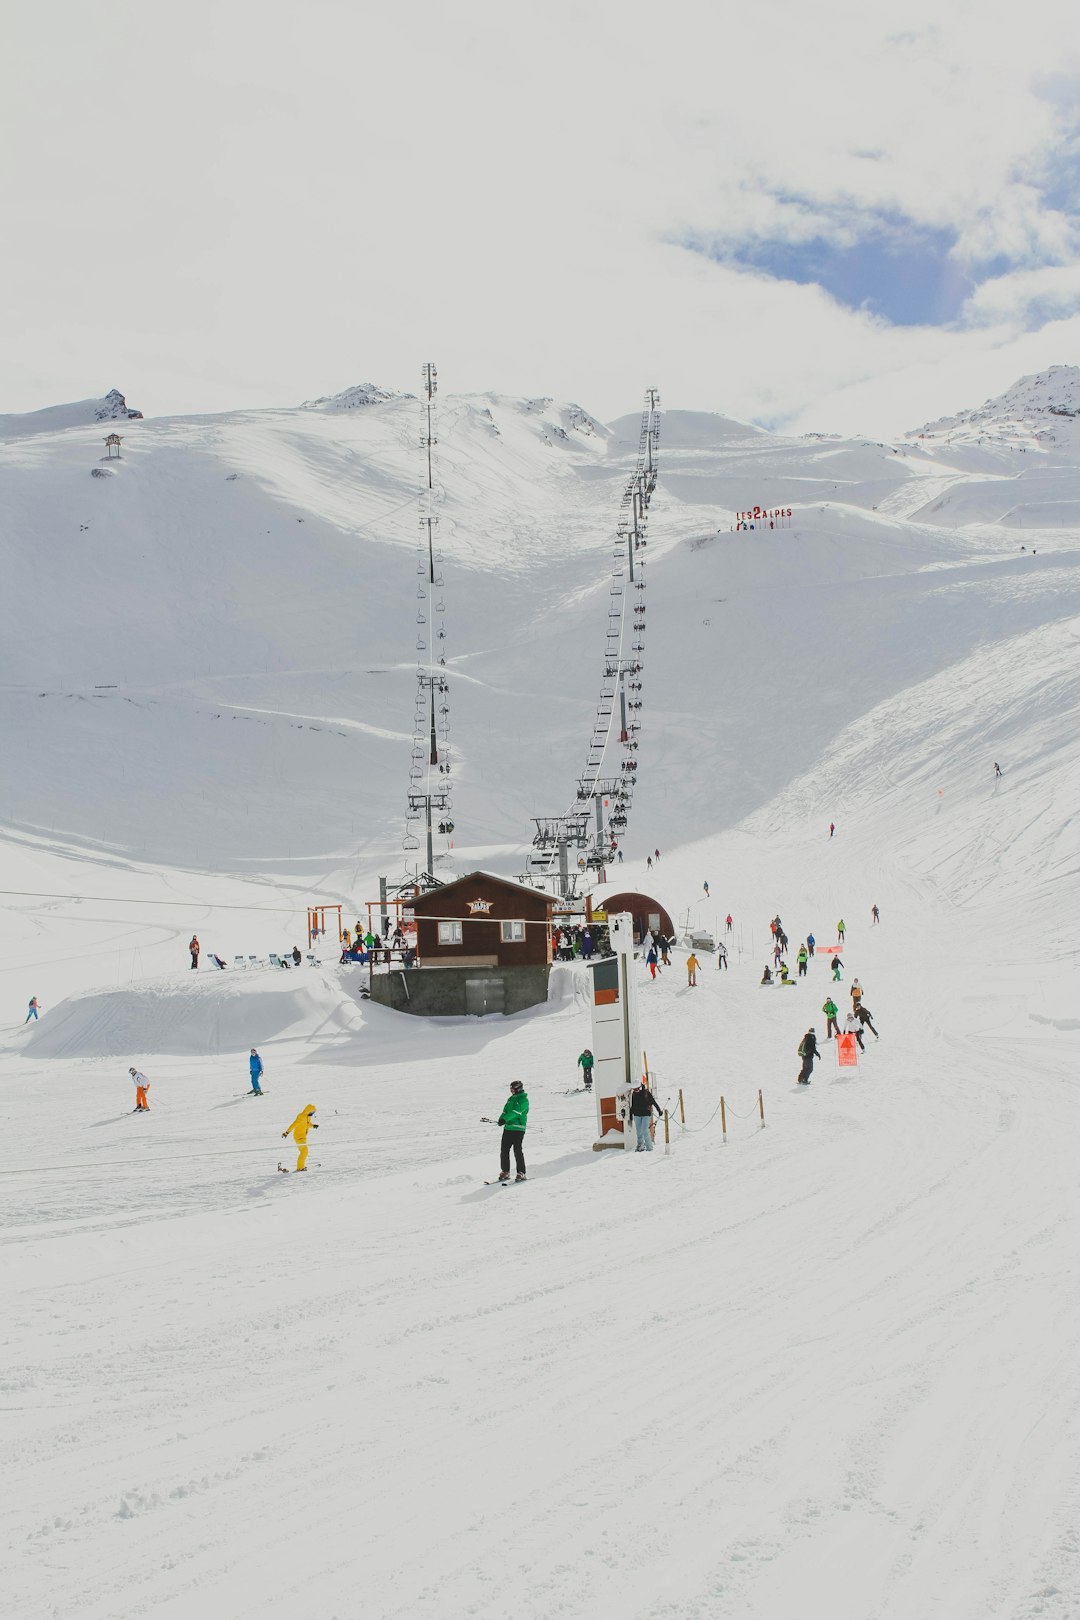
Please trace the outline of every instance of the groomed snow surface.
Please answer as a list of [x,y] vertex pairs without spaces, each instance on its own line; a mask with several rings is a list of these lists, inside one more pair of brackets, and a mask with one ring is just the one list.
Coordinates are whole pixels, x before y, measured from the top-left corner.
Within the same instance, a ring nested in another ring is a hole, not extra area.
[[[369,1005],[327,941],[318,967],[236,969],[232,957],[301,945],[308,898],[359,905],[390,870],[408,772],[410,618],[392,673],[396,570],[409,608],[412,533],[345,545],[347,506],[406,499],[411,401],[125,428],[127,490],[91,552],[65,533],[50,592],[23,592],[8,646],[3,735],[17,771],[0,849],[5,933],[2,1154],[5,1615],[38,1620],[366,1620],[370,1617],[627,1616],[643,1620],[1057,1620],[1080,1615],[1080,1296],[1076,960],[1080,534],[1063,522],[1029,540],[967,498],[990,474],[1036,483],[1048,501],[1080,498],[1071,438],[956,445],[778,441],[716,418],[674,420],[652,518],[642,779],[618,880],[714,932],[734,914],[729,973],[709,958],[691,990],[680,951],[654,984],[639,962],[642,1033],[660,1099],[687,1112],[653,1155],[593,1153],[594,1103],[574,1088],[591,1021],[580,968],[556,968],[548,1006],[516,1019],[412,1020]],[[625,475],[627,434],[545,401],[462,403],[441,443],[446,478],[474,491],[473,516],[459,511],[460,837],[440,870],[519,866],[530,815],[563,807],[587,739],[604,626],[608,532]],[[75,462],[100,434],[77,428],[2,445],[21,493],[4,556],[52,543],[98,491]],[[796,1086],[797,1044],[830,990],[846,1011],[856,973],[881,1034],[851,1071],[826,1052],[809,1088]],[[497,1188],[497,1112],[517,1076],[531,1096],[527,1185]],[[815,478],[813,506],[783,535],[731,534],[731,512]],[[758,987],[777,909],[793,942],[818,937],[809,979],[792,990]],[[554,526],[547,556],[505,525],[527,485]],[[307,1103],[319,1108],[307,1175],[280,1134]],[[246,469],[245,532],[214,513],[233,493],[214,457]],[[189,972],[185,944],[193,929],[230,967]],[[150,1113],[134,1115],[129,1063],[150,1075]],[[839,917],[848,924],[840,985],[826,966]],[[250,1045],[266,1062],[263,1100],[247,1097]],[[950,502],[939,522],[925,510],[924,483]],[[172,590],[176,602],[149,625],[142,608]],[[21,1027],[30,994],[42,1000],[41,1022]],[[299,510],[312,536],[284,543]],[[352,616],[372,646],[346,646]]]

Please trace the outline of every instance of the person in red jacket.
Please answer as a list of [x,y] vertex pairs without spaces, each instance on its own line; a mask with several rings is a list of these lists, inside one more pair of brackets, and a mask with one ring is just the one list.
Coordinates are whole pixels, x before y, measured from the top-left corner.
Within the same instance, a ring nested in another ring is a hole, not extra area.
[[191,968],[195,971],[198,967],[198,963],[200,951],[200,944],[197,935],[193,934],[192,938],[189,944],[189,949],[191,956]]

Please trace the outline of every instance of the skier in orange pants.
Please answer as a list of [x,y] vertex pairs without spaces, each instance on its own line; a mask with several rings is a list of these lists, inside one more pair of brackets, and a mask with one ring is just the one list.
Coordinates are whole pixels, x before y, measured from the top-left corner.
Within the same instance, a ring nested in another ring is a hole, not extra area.
[[149,1111],[148,1106],[147,1093],[149,1086],[149,1079],[142,1073],[133,1067],[128,1070],[136,1089],[136,1105],[134,1111]]
[[313,1117],[316,1112],[316,1105],[307,1105],[282,1135],[284,1139],[291,1134],[298,1148],[297,1172],[306,1170],[309,1149],[307,1143],[309,1128],[319,1128]]

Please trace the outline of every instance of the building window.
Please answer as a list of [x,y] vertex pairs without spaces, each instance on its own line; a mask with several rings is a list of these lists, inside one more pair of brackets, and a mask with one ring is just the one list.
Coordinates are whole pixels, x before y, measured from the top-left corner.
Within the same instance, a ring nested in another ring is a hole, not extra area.
[[501,941],[505,943],[516,942],[525,942],[525,921],[513,920],[500,922]]
[[458,920],[453,921],[439,921],[438,926],[438,944],[443,945],[462,944],[462,923]]

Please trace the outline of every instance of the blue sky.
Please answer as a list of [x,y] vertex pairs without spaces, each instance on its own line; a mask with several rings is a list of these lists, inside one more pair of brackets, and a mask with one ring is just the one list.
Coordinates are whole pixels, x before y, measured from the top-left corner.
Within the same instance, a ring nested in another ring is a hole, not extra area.
[[867,221],[853,242],[845,228],[834,240],[823,234],[805,241],[755,240],[710,250],[720,261],[801,285],[818,285],[848,310],[865,310],[898,326],[947,325],[956,321],[976,284],[951,255],[957,240],[956,231],[918,225],[897,215],[880,214]]

